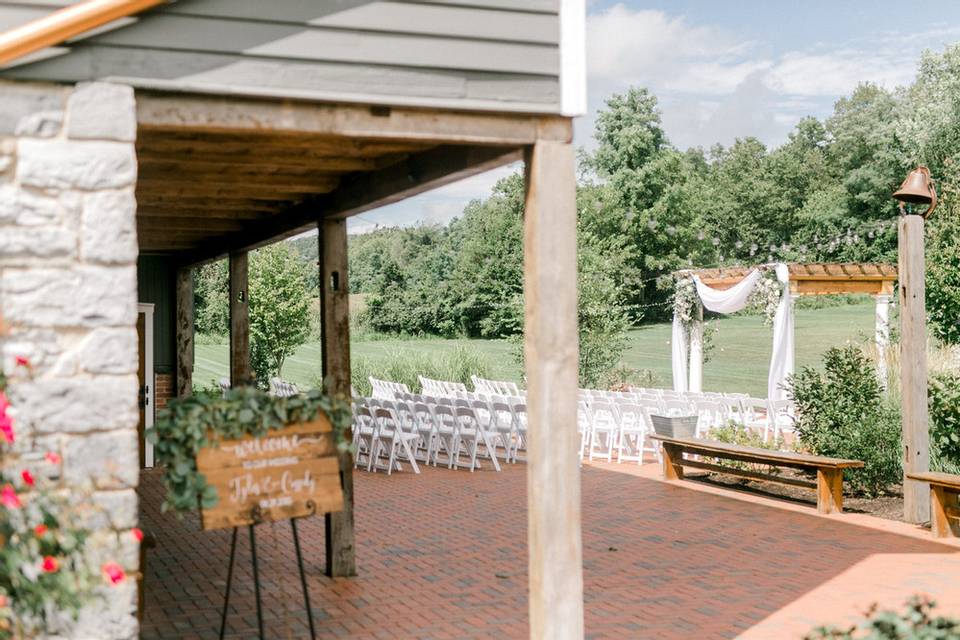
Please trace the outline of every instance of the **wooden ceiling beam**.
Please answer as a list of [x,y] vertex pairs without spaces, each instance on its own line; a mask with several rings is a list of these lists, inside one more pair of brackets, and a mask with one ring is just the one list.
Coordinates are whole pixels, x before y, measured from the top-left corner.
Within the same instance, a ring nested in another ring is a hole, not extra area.
[[339,183],[340,177],[332,174],[318,174],[296,175],[263,173],[257,174],[237,174],[229,172],[218,173],[182,172],[159,172],[147,170],[141,172],[138,181],[138,186],[145,193],[152,191],[161,192],[164,187],[199,189],[208,187],[217,188],[230,188],[234,186],[264,190],[272,189],[281,193],[326,193],[334,189]]
[[179,209],[175,208],[138,205],[137,212],[137,219],[146,218],[209,219],[240,220],[254,220],[268,218],[272,213],[239,210],[207,208],[192,208]]
[[243,231],[205,244],[202,248],[181,254],[180,261],[181,266],[191,266],[213,261],[233,251],[247,251],[291,237],[315,227],[322,217],[346,217],[408,197],[523,158],[521,148],[448,146],[434,148],[411,156],[403,162],[380,170],[346,177],[340,189],[330,195],[311,197],[270,219],[249,224]]
[[209,217],[195,218],[186,218],[173,216],[138,217],[137,222],[138,232],[144,232],[187,231],[201,233],[212,233],[217,234],[228,232],[241,231],[244,227],[244,221]]
[[201,130],[210,132],[286,134],[295,137],[307,135],[376,140],[414,141],[441,144],[500,145],[508,146],[529,145],[539,140],[570,142],[572,138],[572,119],[558,116],[473,112],[416,108],[316,103],[312,102],[138,91],[136,104],[139,129],[144,132]]
[[136,148],[138,153],[165,153],[177,155],[228,154],[256,156],[260,154],[285,155],[300,158],[327,159],[340,157],[353,158],[375,158],[385,154],[418,152],[430,148],[433,144],[405,142],[372,142],[324,137],[320,138],[307,136],[293,137],[280,137],[263,134],[215,135],[192,132],[186,135],[168,131],[154,132],[140,130]]
[[207,154],[199,156],[158,153],[151,151],[143,151],[138,156],[138,164],[142,171],[189,171],[210,172],[214,171],[251,172],[261,172],[265,170],[293,173],[304,172],[333,172],[338,173],[374,170],[380,166],[377,159],[344,157],[340,158],[302,158],[288,153],[271,155],[261,154],[252,155]]
[[211,202],[209,198],[189,196],[177,197],[168,194],[144,193],[137,191],[137,198],[138,207],[154,207],[168,209],[193,209],[200,208],[205,209],[212,208],[218,210],[234,210],[253,213],[275,213],[285,207],[289,206],[289,201],[285,199],[267,200],[227,197]]
[[280,184],[270,185],[254,185],[239,183],[202,183],[151,181],[140,179],[136,191],[138,198],[141,194],[146,197],[155,196],[206,198],[212,207],[221,199],[243,199],[269,201],[298,201],[309,195],[322,193],[332,187],[323,188],[319,187],[308,189],[303,185],[289,186]]

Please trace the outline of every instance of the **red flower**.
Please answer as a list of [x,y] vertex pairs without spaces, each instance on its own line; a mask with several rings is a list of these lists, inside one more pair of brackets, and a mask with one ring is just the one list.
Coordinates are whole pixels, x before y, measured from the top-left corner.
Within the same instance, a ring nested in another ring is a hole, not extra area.
[[26,368],[30,368],[32,366],[28,358],[21,356],[15,356],[15,362],[17,366],[21,366]]
[[45,457],[46,461],[52,464],[59,464],[62,460],[61,456],[53,451],[47,453]]
[[107,562],[101,567],[106,580],[113,585],[123,582],[126,576],[122,567],[115,562]]
[[0,492],[0,504],[1,504],[9,509],[18,509],[22,507],[21,501],[11,484],[6,484]]
[[55,557],[51,556],[44,556],[41,566],[42,570],[47,573],[52,573],[58,571],[59,567],[59,561]]
[[142,542],[144,537],[142,530],[138,528],[132,528],[131,532],[133,536],[138,542]]
[[24,483],[28,486],[33,487],[35,484],[35,479],[32,475],[29,470],[25,469],[20,473]]
[[34,528],[34,532],[37,537],[42,537],[48,532],[48,527],[44,524],[39,524]]

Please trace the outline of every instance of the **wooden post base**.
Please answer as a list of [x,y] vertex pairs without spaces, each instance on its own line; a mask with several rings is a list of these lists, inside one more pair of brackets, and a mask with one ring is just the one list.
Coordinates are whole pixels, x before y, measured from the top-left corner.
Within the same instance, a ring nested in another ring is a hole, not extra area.
[[684,472],[682,464],[682,449],[671,444],[664,443],[662,446],[662,454],[663,476],[665,480],[682,480],[684,477]]
[[943,538],[960,537],[960,508],[958,508],[958,494],[950,491],[941,486],[931,485],[931,530],[935,538]]

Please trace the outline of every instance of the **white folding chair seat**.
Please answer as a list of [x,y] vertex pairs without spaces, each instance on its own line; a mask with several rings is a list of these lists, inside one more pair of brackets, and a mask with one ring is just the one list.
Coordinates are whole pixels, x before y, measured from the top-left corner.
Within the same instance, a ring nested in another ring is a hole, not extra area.
[[403,454],[416,474],[420,473],[415,457],[412,446],[419,436],[416,432],[408,432],[403,429],[395,410],[380,407],[373,412],[374,419],[379,423],[378,445],[374,449],[374,469],[382,451],[388,453],[387,474],[391,474],[394,468],[401,469],[398,458],[398,454]]

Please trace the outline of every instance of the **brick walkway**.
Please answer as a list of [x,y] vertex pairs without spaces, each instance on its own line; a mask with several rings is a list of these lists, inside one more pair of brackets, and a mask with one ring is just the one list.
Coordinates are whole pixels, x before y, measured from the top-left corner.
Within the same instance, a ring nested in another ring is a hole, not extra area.
[[[583,469],[585,613],[589,638],[798,638],[815,623],[850,619],[876,599],[893,606],[915,592],[932,593],[946,611],[960,615],[960,589],[953,578],[960,572],[960,547],[937,544],[920,537],[869,528],[795,509],[784,509],[597,467]],[[518,464],[501,474],[428,469],[421,475],[356,474],[358,578],[333,580],[323,576],[323,518],[300,521],[318,637],[399,638],[526,638],[525,468]],[[157,474],[149,471],[142,476],[141,524],[159,539],[147,560],[144,638],[214,638],[218,629],[229,547],[229,531],[201,533],[196,521],[158,513],[162,490]],[[268,638],[303,638],[307,632],[288,523],[256,528]],[[245,530],[238,546],[238,566],[228,628],[233,639],[257,636],[248,544]]]

